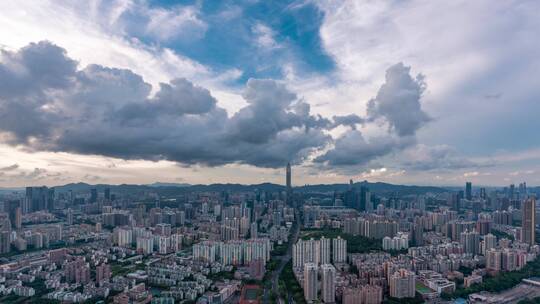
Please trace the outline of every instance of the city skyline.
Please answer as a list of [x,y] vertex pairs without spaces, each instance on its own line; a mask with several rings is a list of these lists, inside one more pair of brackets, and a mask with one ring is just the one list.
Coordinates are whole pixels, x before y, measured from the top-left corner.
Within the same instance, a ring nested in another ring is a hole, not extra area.
[[467,180],[479,185],[502,186],[526,181],[531,185],[540,185],[540,148],[533,131],[539,128],[538,87],[533,79],[540,61],[537,41],[526,38],[540,35],[536,15],[540,5],[535,1],[495,3],[488,1],[435,4],[340,1],[331,4],[320,1],[267,3],[246,1],[214,3],[190,0],[175,5],[162,1],[126,1],[58,3],[45,1],[0,3],[0,107],[2,114],[0,125],[0,187],[51,186],[75,182],[118,184],[147,184],[158,182],[201,184],[231,182],[247,184],[266,182],[282,183],[282,169],[288,161],[295,166],[295,184],[340,183],[353,179],[412,185],[462,186]]
[[293,167],[288,163],[283,173],[284,185],[241,186],[233,184],[176,187],[120,186],[75,184],[62,187],[26,187],[25,191],[0,191],[0,302],[51,300],[75,303],[104,300],[116,303],[247,303],[264,304],[281,303],[376,304],[407,301],[418,303],[473,300],[479,297],[488,302],[497,299],[504,302],[539,299],[540,249],[536,235],[536,198],[540,192],[540,187],[528,187],[525,182],[500,189],[479,187],[470,181],[457,188],[382,185],[362,182],[337,185],[319,185],[293,188]]

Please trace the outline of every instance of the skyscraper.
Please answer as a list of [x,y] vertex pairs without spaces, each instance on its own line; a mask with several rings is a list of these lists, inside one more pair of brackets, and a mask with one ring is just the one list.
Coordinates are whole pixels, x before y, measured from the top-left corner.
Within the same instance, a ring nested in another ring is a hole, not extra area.
[[6,226],[5,230],[3,226],[2,229],[0,231],[0,254],[2,254],[9,253],[11,249],[10,235],[11,233],[8,226],[7,228]]
[[292,205],[292,190],[291,171],[291,167],[290,163],[287,163],[286,172],[286,203],[290,205],[291,203]]
[[336,269],[330,264],[324,264],[321,266],[322,274],[322,291],[321,289],[322,301],[325,303],[335,303],[335,283]]
[[22,211],[21,207],[16,207],[15,209],[15,213],[14,224],[13,224],[16,229],[21,229],[22,225]]
[[97,189],[93,188],[92,190],[91,188],[90,203],[95,203],[97,200],[98,195],[97,193]]
[[465,197],[468,200],[472,200],[472,183],[470,182],[466,182]]
[[318,286],[318,268],[316,264],[312,263],[306,263],[304,266],[304,297],[307,302],[312,302],[317,300]]
[[371,204],[371,200],[370,195],[369,188],[365,186],[361,186],[360,191],[360,199],[359,203],[358,210],[363,211],[368,211],[373,209],[372,207],[370,208],[369,209],[368,204]]
[[67,213],[67,221],[68,225],[73,225],[73,210],[70,208],[68,208]]
[[528,244],[533,245],[535,244],[535,198],[529,198],[523,203],[522,210],[522,224],[521,237],[521,241]]
[[480,188],[480,198],[484,200],[487,198],[486,193],[486,189],[484,188]]
[[512,199],[510,200],[514,199],[515,191],[515,186],[516,185],[512,184],[509,186],[509,190],[508,195],[509,199]]
[[26,187],[26,197],[23,203],[22,213],[26,213],[43,210],[52,210],[54,205],[54,188],[49,189],[49,188],[44,186],[42,187]]

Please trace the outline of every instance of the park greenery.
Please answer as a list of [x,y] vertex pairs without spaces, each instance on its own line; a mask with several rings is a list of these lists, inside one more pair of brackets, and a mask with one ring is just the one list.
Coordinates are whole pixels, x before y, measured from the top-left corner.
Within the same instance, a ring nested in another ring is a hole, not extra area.
[[529,299],[521,300],[521,301],[517,303],[520,304],[540,304],[540,297],[535,297],[537,298]]
[[283,270],[280,275],[279,279],[280,291],[282,291],[283,286],[287,293],[291,295],[296,303],[297,304],[305,304],[305,301],[302,287],[299,284],[294,275],[292,265],[292,261],[289,261],[285,266]]
[[540,258],[538,258],[531,262],[530,262],[524,267],[521,270],[509,272],[501,272],[495,276],[489,277],[482,283],[473,285],[467,288],[459,288],[451,294],[443,294],[443,297],[447,299],[454,298],[465,298],[470,294],[482,291],[495,292],[503,291],[511,288],[519,284],[523,279],[540,276]]
[[514,237],[511,235],[502,231],[492,229],[490,233],[497,237],[497,239],[499,239],[506,238],[511,240],[514,241]]
[[282,256],[286,254],[287,253],[288,243],[284,243],[280,245],[275,245],[271,253],[272,256]]

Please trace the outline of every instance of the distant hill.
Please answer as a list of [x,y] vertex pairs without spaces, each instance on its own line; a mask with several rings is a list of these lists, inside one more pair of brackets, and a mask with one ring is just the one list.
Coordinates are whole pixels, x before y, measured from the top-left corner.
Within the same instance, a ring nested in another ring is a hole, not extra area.
[[149,184],[146,186],[155,187],[187,187],[192,185],[185,183],[172,183],[158,182],[154,182],[156,183]]
[[[54,187],[57,192],[67,192],[71,190],[76,193],[87,192],[94,188],[99,192],[103,192],[105,188],[110,188],[112,192],[123,193],[157,192],[161,194],[171,195],[192,192],[220,192],[224,191],[237,192],[264,191],[273,192],[285,190],[285,186],[271,183],[266,183],[249,185],[237,184],[223,184],[195,185],[171,183],[156,183],[148,185],[129,185],[125,184],[119,185],[112,185],[102,184],[92,185],[84,183],[72,183],[66,185]],[[368,187],[372,193],[379,194],[385,194],[398,193],[402,195],[415,194],[422,194],[430,192],[435,193],[439,193],[448,191],[447,189],[439,187],[425,186],[415,186],[397,185],[379,182],[375,183],[371,183],[364,181],[352,185],[359,190],[362,185]],[[330,193],[336,191],[341,192],[345,191],[349,188],[349,184],[321,184],[319,185],[309,185],[294,187],[294,191],[300,193]]]
[[[378,194],[383,194],[398,193],[403,195],[414,194],[422,194],[430,192],[433,193],[438,193],[447,192],[448,190],[440,187],[426,186],[417,186],[397,185],[380,182],[372,183],[365,181],[356,183],[352,186],[358,189],[362,186],[369,188],[370,192]],[[331,192],[336,191],[341,192],[345,191],[349,188],[349,184],[323,184],[319,185],[308,185],[296,188],[298,191],[307,193],[318,192]]]
[[[135,194],[147,192],[156,192],[163,195],[174,195],[192,192],[220,192],[224,191],[237,192],[263,191],[273,192],[285,190],[285,186],[272,183],[265,183],[248,185],[240,184],[228,184],[192,185],[185,183],[174,183],[158,182],[146,185],[126,184],[117,185],[101,184],[90,184],[79,182],[81,183],[72,183],[55,187],[57,193],[67,192],[71,190],[75,193],[89,193],[91,189],[96,189],[102,193],[105,188],[110,188],[112,192],[124,194],[130,193]],[[382,195],[388,195],[394,193],[402,195],[433,193],[438,193],[462,190],[462,187],[437,187],[431,186],[399,185],[380,182],[372,183],[365,181],[352,184],[358,191],[362,185],[369,188],[372,193]],[[328,194],[335,191],[340,192],[344,192],[349,188],[349,184],[344,183],[342,184],[327,184],[307,185],[294,187],[294,191],[298,193],[309,193]],[[0,188],[0,193],[5,195],[15,192],[24,192],[24,187]],[[540,194],[540,187],[528,187],[529,193]],[[488,189],[498,189],[495,186]]]

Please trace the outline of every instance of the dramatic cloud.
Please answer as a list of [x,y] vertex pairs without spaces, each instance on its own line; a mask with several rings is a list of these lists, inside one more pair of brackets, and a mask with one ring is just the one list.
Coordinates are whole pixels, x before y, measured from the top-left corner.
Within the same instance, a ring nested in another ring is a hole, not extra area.
[[151,86],[138,75],[128,70],[107,68],[97,65],[90,65],[81,70],[77,70],[77,63],[69,58],[63,49],[46,42],[26,46],[18,52],[4,52],[0,68],[0,84],[11,80],[13,89],[4,91],[0,99],[2,114],[0,129],[7,134],[9,145],[23,145],[32,150],[61,151],[109,156],[127,159],[170,160],[185,164],[221,165],[231,163],[242,163],[264,167],[279,167],[288,161],[300,163],[314,150],[325,145],[332,139],[322,131],[331,123],[322,117],[310,115],[309,105],[300,100],[282,84],[272,80],[249,80],[243,95],[248,105],[229,118],[225,110],[217,106],[217,102],[208,90],[197,86],[185,79],[174,79],[168,83],[162,83],[154,96],[150,97]]
[[420,99],[425,88],[425,84],[422,75],[418,75],[414,79],[410,74],[410,67],[406,67],[401,62],[389,68],[386,72],[386,81],[379,90],[377,96],[369,101],[367,110],[368,116],[371,120],[375,120],[379,118],[383,118],[388,122],[390,129],[394,131],[400,136],[406,136],[413,135],[425,122],[429,121],[429,116],[421,109]]
[[374,137],[367,141],[363,136],[361,132],[356,129],[346,133],[335,141],[334,148],[315,159],[315,163],[323,163],[329,166],[341,166],[364,165],[377,158],[411,145],[415,142],[413,137],[403,137],[403,138],[387,136]]
[[418,75],[414,80],[410,74],[410,68],[400,63],[390,67],[386,72],[386,81],[379,90],[376,97],[368,102],[368,121],[373,122],[379,119],[383,119],[389,124],[389,134],[377,135],[366,140],[361,132],[356,129],[356,125],[365,123],[364,119],[356,115],[340,116],[334,116],[334,126],[341,125],[351,126],[351,130],[335,140],[334,147],[318,157],[313,161],[330,166],[341,166],[366,165],[371,161],[397,151],[402,150],[416,143],[416,131],[429,119],[422,109],[420,99],[425,86],[422,76]]

